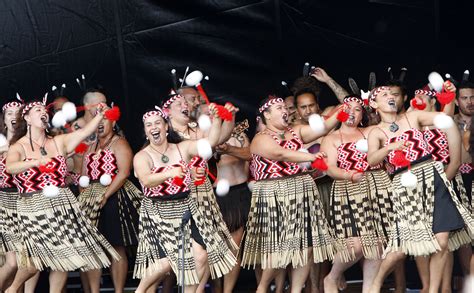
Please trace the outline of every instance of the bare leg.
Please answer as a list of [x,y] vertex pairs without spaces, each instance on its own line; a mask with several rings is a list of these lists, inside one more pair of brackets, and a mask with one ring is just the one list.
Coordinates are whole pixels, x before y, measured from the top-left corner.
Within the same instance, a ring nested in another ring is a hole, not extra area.
[[210,271],[208,266],[206,266],[205,269],[203,276],[196,290],[196,293],[203,293],[205,292],[205,288],[210,276]]
[[[285,291],[285,282],[287,274],[287,270],[285,269],[280,269],[282,270],[278,270],[274,278],[275,286],[275,293],[284,293]],[[271,280],[270,281],[271,283]]]
[[[324,261],[324,262],[320,264],[319,284],[319,292],[324,292],[324,278],[329,274],[331,267],[331,263],[328,261]],[[341,280],[342,278],[344,276],[341,276]]]
[[38,271],[35,267],[31,266],[32,267],[23,268],[19,268],[12,283],[5,291],[6,293],[10,293],[10,292],[14,293],[18,292],[19,288],[30,278],[34,276]]
[[122,293],[125,286],[126,279],[128,270],[128,261],[126,253],[125,247],[121,246],[115,246],[114,248],[119,254],[121,258],[120,260],[113,260],[110,269],[111,275],[114,287],[116,293]]
[[310,293],[318,293],[319,291],[320,272],[321,264],[319,263],[312,263],[310,266],[309,278],[308,279],[305,288],[305,292]]
[[[237,264],[234,267],[231,272],[224,276],[223,281],[223,292],[226,293],[232,293],[236,283],[239,276],[240,270],[240,265],[241,261],[240,256],[237,260]],[[235,243],[241,243],[242,235],[243,237],[244,228],[242,227],[235,231],[231,234],[233,239]]]
[[35,274],[24,283],[24,293],[35,293],[35,290],[40,276],[40,272],[38,270]]
[[95,270],[91,270],[84,273],[86,276],[88,288],[90,293],[98,293],[100,290],[100,283],[102,271],[101,269],[97,269]]
[[257,293],[266,293],[271,282],[279,272],[283,271],[287,272],[285,270],[281,269],[274,269],[268,268],[270,269],[266,269],[262,270],[260,281],[257,288]]
[[[206,251],[203,247],[193,240],[192,241],[192,250],[194,259],[196,266],[196,271],[199,279],[201,280],[205,277],[206,271],[208,267],[208,256]],[[189,286],[185,286],[185,292],[196,292],[196,291],[198,287],[197,285],[187,285]]]
[[380,260],[372,260],[364,259],[363,266],[363,291],[361,292],[369,292],[370,289],[379,269],[382,261]]
[[147,290],[153,286],[155,286],[164,275],[171,271],[171,266],[167,258],[164,258],[159,261],[160,266],[160,270],[149,271],[145,272],[145,273],[144,277],[140,280],[139,286],[137,288],[135,292],[138,293],[142,293],[147,292]]
[[444,293],[451,293],[452,291],[452,285],[451,287],[452,281],[452,276],[454,261],[453,252],[448,252],[447,261],[445,266],[443,272],[441,287],[441,292]]
[[171,270],[170,274],[165,277],[162,284],[162,292],[165,293],[173,293],[173,289],[175,284],[176,284],[176,276]]
[[61,293],[63,290],[67,282],[67,272],[53,271],[51,271],[49,275],[49,286],[50,288],[49,292],[52,293]]
[[401,261],[405,259],[405,254],[401,252],[390,252],[382,262],[378,271],[377,275],[374,280],[371,288],[369,292],[374,293],[379,293],[386,277],[392,272],[397,264]]
[[464,276],[468,276],[471,272],[474,272],[471,267],[472,259],[472,249],[471,244],[468,244],[461,246],[458,251],[460,265]]
[[405,268],[405,262],[406,261],[402,260],[395,266],[395,268],[393,272],[395,281],[395,293],[402,293],[406,292],[406,287]]
[[429,265],[430,261],[430,257],[428,256],[420,256],[415,258],[415,260],[419,276],[422,284],[422,288],[419,293],[427,293],[429,289],[430,278]]
[[15,253],[10,251],[5,254],[5,258],[6,258],[5,264],[1,267],[0,268],[0,291],[6,289],[10,285],[14,278],[15,274],[17,270],[16,254]]
[[311,247],[307,249],[307,251],[308,257],[306,265],[301,267],[291,269],[291,292],[294,293],[301,293],[301,292],[308,277],[313,260],[312,248]]
[[86,272],[80,272],[80,276],[82,287],[83,292],[86,293],[91,293],[91,291],[88,276]]
[[443,274],[443,270],[447,260],[448,251],[447,247],[448,243],[449,232],[441,232],[441,233],[434,234],[441,249],[441,250],[431,256],[430,266],[429,271],[430,269],[430,282],[429,293],[438,293],[441,283],[441,279]]
[[348,262],[343,262],[341,258],[341,253],[336,254],[332,268],[328,275],[324,279],[324,292],[329,293],[338,293],[338,287],[339,281],[345,270],[346,270],[359,261],[362,257],[362,249],[359,238],[351,238],[350,242],[352,243],[352,247],[348,249],[353,249],[355,253],[355,259]]

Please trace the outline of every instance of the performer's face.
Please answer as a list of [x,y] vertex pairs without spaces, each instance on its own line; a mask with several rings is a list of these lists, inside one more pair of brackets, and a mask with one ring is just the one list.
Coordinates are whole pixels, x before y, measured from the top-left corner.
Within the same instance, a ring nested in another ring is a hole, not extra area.
[[189,120],[189,116],[190,114],[187,102],[184,98],[178,98],[170,105],[169,110],[169,117],[172,119],[180,119]]
[[20,107],[10,107],[4,111],[4,122],[7,128],[7,131],[12,132],[13,132],[17,122],[17,119],[19,115]]
[[[85,104],[87,110],[85,111],[89,112],[90,116],[93,117],[96,115],[97,111],[97,106],[102,103],[102,104],[106,104],[106,97],[102,93],[96,92],[91,92],[86,94],[86,98],[87,102]],[[90,121],[85,121],[88,122]]]
[[267,124],[268,125],[270,124],[274,126],[274,127],[281,128],[287,127],[289,124],[289,117],[288,110],[284,102],[280,102],[282,103],[277,103],[271,106],[267,112],[264,113]]
[[402,92],[399,86],[391,86],[390,88],[389,86],[390,92],[390,93],[395,100],[398,111],[401,111],[404,107],[404,103],[406,99],[406,96],[403,96]]
[[290,123],[293,123],[296,118],[296,109],[295,105],[294,96],[289,96],[285,98],[285,103],[288,109],[290,118]]
[[387,113],[393,113],[393,112],[397,113],[398,111],[398,107],[396,99],[391,93],[391,89],[385,89],[380,91],[377,95],[375,99],[375,101],[371,101],[371,106],[379,111]]
[[431,112],[436,110],[435,108],[436,100],[427,95],[415,95],[415,98],[424,102],[426,105],[425,109],[422,110],[424,111]]
[[152,144],[159,145],[166,141],[166,135],[168,128],[168,126],[164,119],[160,116],[156,115],[149,117],[144,121],[144,126],[145,134],[147,138]]
[[458,97],[456,100],[456,104],[458,107],[460,112],[465,115],[468,116],[472,116],[474,113],[474,89],[472,88],[461,88],[463,89],[459,89]]
[[113,127],[115,123],[105,118],[100,122],[100,123],[98,127],[98,134],[100,138],[106,137],[107,136],[113,131]]
[[26,119],[27,123],[33,127],[36,127],[46,129],[48,124],[49,116],[46,109],[43,105],[37,105],[32,108],[29,111],[25,116],[25,121]]
[[180,90],[180,94],[184,97],[187,103],[189,113],[195,111],[197,107],[201,104],[201,99],[199,93],[199,92],[192,88],[185,88]]
[[356,126],[361,122],[363,115],[363,110],[362,105],[357,102],[350,102],[346,103],[347,106],[346,111],[349,115],[349,119],[344,123],[349,126]]
[[309,116],[318,112],[319,108],[315,98],[313,94],[309,93],[305,93],[300,95],[296,98],[297,106],[296,104],[298,114],[301,118],[303,120],[308,123]]

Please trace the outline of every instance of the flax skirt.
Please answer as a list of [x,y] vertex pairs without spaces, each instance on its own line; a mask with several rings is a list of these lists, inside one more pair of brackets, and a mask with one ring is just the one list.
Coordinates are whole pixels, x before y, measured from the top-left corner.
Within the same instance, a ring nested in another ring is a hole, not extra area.
[[228,228],[231,233],[245,226],[247,220],[250,207],[251,193],[246,182],[237,185],[231,186],[228,194],[224,196],[216,196],[216,200],[219,207],[224,220]]
[[126,180],[122,187],[113,195],[109,198],[102,209],[99,206],[107,187],[97,182],[92,183],[80,193],[78,200],[81,206],[83,212],[113,246],[129,246],[138,244],[138,211],[140,206],[140,202],[143,196],[140,190],[130,181]]
[[160,259],[166,257],[170,263],[173,270],[177,277],[178,282],[181,286],[181,267],[182,261],[180,253],[181,247],[181,239],[180,230],[183,215],[187,210],[191,211],[192,219],[185,226],[185,245],[184,268],[185,285],[191,285],[199,283],[192,251],[192,245],[191,238],[206,249],[208,256],[208,263],[213,280],[230,272],[236,264],[236,259],[233,253],[226,244],[226,240],[222,237],[208,217],[203,214],[192,197],[188,196],[186,198],[176,199],[152,199],[147,197],[143,199],[140,211],[140,236],[134,272],[134,278],[143,278],[147,274],[160,269]]
[[22,196],[18,201],[18,213],[19,229],[22,242],[22,249],[17,255],[17,261],[20,266],[32,265],[41,271],[47,268],[56,271],[73,271],[77,269],[84,271],[106,267],[110,265],[109,255],[118,261],[120,257],[107,241],[82,213],[75,197],[68,188],[60,188],[60,193],[54,197],[46,197],[40,192],[27,196]]
[[392,210],[390,198],[390,187],[391,183],[389,178],[385,171],[381,170],[366,172],[361,182],[353,183],[348,180],[335,180],[332,187],[330,202],[330,215],[329,222],[331,227],[335,232],[335,236],[337,243],[337,249],[343,262],[348,262],[355,259],[353,237],[359,238],[362,248],[364,258],[369,259],[380,259],[383,251],[383,244],[387,241],[390,224],[390,220],[392,216]]
[[474,221],[469,211],[459,202],[451,182],[446,177],[442,163],[435,162],[430,159],[425,160],[412,165],[411,170],[417,177],[418,185],[414,188],[408,188],[401,185],[401,176],[404,171],[396,173],[393,179],[393,200],[396,217],[391,230],[391,237],[385,252],[400,251],[413,256],[425,256],[437,252],[440,248],[434,234],[442,232],[450,232],[448,246],[450,250],[454,250],[465,244],[469,243],[474,234]]
[[317,263],[333,259],[335,251],[333,233],[326,220],[317,188],[312,177],[306,173],[277,179],[263,180],[255,182],[252,194],[252,201],[244,239],[242,262],[242,267],[254,267],[261,264],[262,269],[273,268],[286,268],[290,263],[294,268],[304,266],[308,263],[308,248],[312,248],[313,254],[313,260]]
[[11,251],[16,252],[21,249],[21,239],[18,228],[17,202],[19,198],[16,188],[14,189],[6,189],[0,190],[0,266],[3,265],[5,253]]

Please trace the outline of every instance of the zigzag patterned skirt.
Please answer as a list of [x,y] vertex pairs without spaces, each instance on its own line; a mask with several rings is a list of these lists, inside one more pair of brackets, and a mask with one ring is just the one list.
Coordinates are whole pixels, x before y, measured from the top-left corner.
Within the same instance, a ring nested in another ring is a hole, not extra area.
[[335,180],[332,187],[330,202],[330,216],[329,221],[330,225],[334,230],[337,243],[337,249],[343,262],[348,262],[355,259],[355,255],[353,237],[358,237],[361,243],[364,258],[369,259],[380,259],[383,251],[383,244],[385,244],[388,238],[388,232],[392,216],[392,210],[390,196],[391,182],[385,171],[380,170],[366,172],[361,182],[353,183],[348,180]]
[[16,189],[0,190],[0,255],[4,255],[5,252],[13,251],[16,252],[20,251],[22,246],[20,234],[18,228],[18,224],[17,203],[19,199],[19,195]]
[[308,263],[308,248],[312,248],[314,262],[317,263],[334,259],[335,245],[332,231],[325,217],[317,188],[312,177],[307,174],[299,174],[278,179],[262,180],[255,182],[252,194],[252,201],[244,238],[242,262],[242,266],[250,268],[260,264],[262,269],[273,268],[286,268],[290,263],[294,268],[304,266]]
[[216,199],[210,180],[206,177],[205,183],[197,186],[193,185],[190,186],[191,196],[196,201],[198,209],[200,209],[202,215],[206,218],[208,222],[212,224],[219,233],[226,241],[228,247],[233,250],[238,250],[238,247],[235,243],[223,217],[219,206]]
[[60,194],[55,197],[46,197],[40,192],[28,195],[22,195],[18,202],[18,213],[19,229],[22,241],[22,249],[17,255],[17,264],[22,267],[32,265],[39,270],[49,268],[54,271],[73,271],[79,269],[83,271],[108,267],[110,263],[109,256],[117,260],[121,258],[107,241],[82,213],[76,198],[68,188],[60,188]]
[[449,250],[455,250],[462,245],[469,243],[474,235],[474,220],[469,212],[458,199],[451,183],[446,177],[442,163],[431,161],[431,155],[429,159],[423,158],[417,164],[412,164],[411,171],[417,176],[418,185],[413,189],[402,186],[401,181],[402,172],[397,172],[393,179],[393,200],[395,215],[395,220],[391,230],[391,237],[385,252],[400,251],[413,256],[425,256],[437,252],[440,248],[434,234],[442,232],[451,232],[448,244]]
[[130,246],[138,244],[138,227],[140,202],[143,196],[140,190],[132,183],[127,179],[122,187],[113,195],[109,198],[103,208],[100,210],[100,203],[107,188],[98,182],[92,182],[87,188],[83,189],[78,198],[82,211],[113,246]]
[[182,246],[180,231],[183,215],[188,209],[192,214],[192,220],[185,225],[185,245],[184,268],[185,285],[193,285],[199,282],[193,255],[191,238],[206,249],[208,256],[208,262],[212,279],[219,278],[230,272],[236,264],[236,257],[226,244],[226,240],[222,237],[208,217],[198,208],[195,200],[189,196],[185,198],[162,200],[144,197],[140,212],[140,236],[134,272],[134,278],[143,278],[146,274],[161,269],[160,260],[166,256],[181,286],[181,271],[182,261],[180,251]]

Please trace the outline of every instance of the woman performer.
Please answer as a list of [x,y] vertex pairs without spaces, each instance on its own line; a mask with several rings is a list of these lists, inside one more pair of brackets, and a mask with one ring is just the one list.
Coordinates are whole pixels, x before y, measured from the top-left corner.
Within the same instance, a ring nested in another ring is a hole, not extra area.
[[318,262],[333,258],[334,248],[334,242],[332,232],[327,223],[316,186],[311,176],[304,172],[305,168],[297,163],[310,162],[323,157],[322,153],[312,154],[298,151],[305,142],[313,141],[337,125],[336,113],[325,122],[325,127],[316,133],[309,125],[300,125],[290,129],[288,121],[288,113],[284,101],[280,98],[270,96],[263,100],[259,108],[259,115],[265,125],[265,130],[256,135],[250,146],[252,155],[251,170],[256,181],[253,188],[251,205],[243,248],[242,267],[248,267],[260,264],[263,270],[262,276],[256,292],[266,292],[270,283],[275,276],[279,269],[284,269],[292,263],[291,282],[291,292],[301,292],[309,272],[311,261]]
[[[98,140],[95,144],[89,145],[88,150],[84,155],[83,168],[83,175],[79,180],[84,188],[78,198],[82,211],[100,231],[119,254],[121,258],[117,261],[112,260],[112,264],[110,270],[113,283],[116,292],[123,292],[128,270],[126,247],[138,245],[138,211],[142,194],[128,179],[132,165],[133,152],[125,138],[116,133],[115,121],[104,119],[98,126]],[[86,271],[91,292],[99,292],[100,284],[101,270]],[[89,180],[90,184],[86,185]]]
[[[392,269],[394,264],[405,255],[422,256],[431,255],[430,264],[430,285],[429,292],[438,292],[444,267],[447,259],[448,248],[453,249],[470,242],[470,235],[474,234],[474,221],[467,210],[460,204],[450,182],[454,177],[460,162],[459,151],[454,150],[460,147],[460,136],[451,118],[442,113],[414,111],[398,114],[395,98],[388,87],[378,87],[372,91],[370,98],[370,105],[380,114],[381,122],[369,133],[369,144],[368,161],[372,166],[381,163],[386,157],[390,164],[394,165],[395,172],[392,184],[395,219],[391,230],[391,234],[386,253],[390,253],[383,262],[378,274],[373,283],[371,292],[379,292],[386,274]],[[421,128],[436,124],[440,127],[447,128],[446,131],[452,162],[445,171],[441,163],[433,161],[422,132]],[[402,173],[411,165],[410,173]]]
[[[143,115],[145,134],[148,141],[148,145],[134,156],[134,170],[142,186],[145,197],[142,202],[140,213],[140,237],[134,276],[142,279],[136,292],[144,292],[166,274],[172,270],[177,275],[178,283],[185,287],[186,292],[195,292],[208,264],[212,278],[218,278],[230,272],[236,263],[236,259],[233,253],[226,245],[226,241],[210,220],[197,206],[197,202],[190,194],[189,186],[193,184],[191,180],[189,167],[191,159],[199,154],[201,146],[207,144],[204,140],[197,141],[191,140],[175,143],[181,139],[167,126],[167,115],[158,106],[155,110],[147,112]],[[213,147],[217,145],[222,122],[217,113],[214,106],[210,105],[211,114],[214,117],[208,138],[208,144]],[[184,265],[182,257],[179,253],[182,249],[181,243],[181,230],[184,230]]]
[[59,135],[53,138],[48,136],[46,132],[49,118],[46,107],[46,98],[41,102],[30,102],[23,108],[18,130],[12,140],[13,145],[9,149],[6,162],[7,173],[13,174],[14,181],[20,195],[18,202],[19,229],[23,243],[21,251],[17,253],[18,266],[30,268],[30,274],[24,273],[21,279],[17,278],[10,288],[11,292],[16,292],[21,285],[38,270],[51,269],[50,278],[50,292],[61,292],[67,279],[67,272],[79,269],[84,271],[102,268],[111,265],[106,251],[115,259],[119,258],[118,254],[98,231],[82,214],[76,199],[69,189],[65,187],[66,166],[65,155],[72,152],[79,143],[89,135],[94,132],[103,117],[102,108],[95,118],[83,129],[70,134]]
[[348,96],[343,100],[348,109],[349,118],[338,130],[325,137],[320,150],[326,153],[328,158],[328,175],[335,179],[331,190],[329,223],[335,233],[335,237],[338,244],[338,251],[331,270],[325,279],[325,292],[338,292],[338,283],[345,270],[364,258],[363,267],[363,274],[364,278],[362,292],[368,292],[380,266],[382,249],[388,238],[388,231],[390,227],[391,212],[390,189],[391,182],[381,163],[371,167],[367,161],[367,142],[366,138],[371,128],[361,128],[357,125],[365,125],[363,119],[368,120],[363,107],[363,100],[357,96]]

